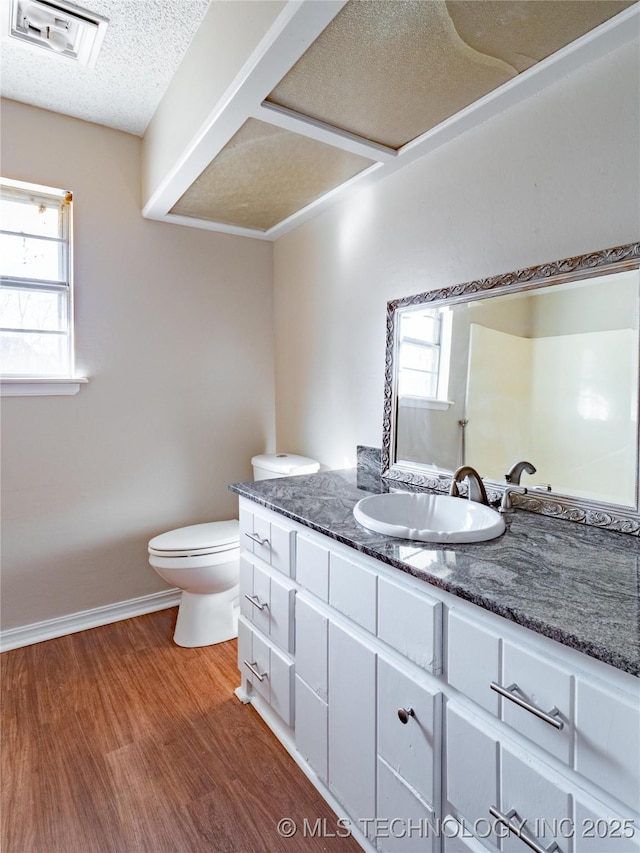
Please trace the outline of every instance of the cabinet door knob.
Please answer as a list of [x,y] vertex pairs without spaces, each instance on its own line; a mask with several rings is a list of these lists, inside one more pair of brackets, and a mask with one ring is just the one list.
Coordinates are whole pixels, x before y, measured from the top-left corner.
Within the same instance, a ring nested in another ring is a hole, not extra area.
[[407,709],[403,708],[399,708],[397,713],[401,723],[406,725],[408,723],[409,717],[415,717],[415,713],[412,707]]

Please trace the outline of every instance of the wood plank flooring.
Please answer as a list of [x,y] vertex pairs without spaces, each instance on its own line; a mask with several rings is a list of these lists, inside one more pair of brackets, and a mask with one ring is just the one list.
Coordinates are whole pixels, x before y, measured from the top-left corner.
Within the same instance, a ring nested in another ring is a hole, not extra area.
[[[336,817],[253,709],[239,702],[232,692],[239,682],[235,641],[201,649],[182,649],[171,642],[176,610],[166,610],[1,654],[2,679],[2,853],[198,853],[202,851],[226,853],[292,853],[327,850],[337,853],[353,853],[361,849],[352,838],[310,836],[302,830],[321,819],[329,832],[336,831]],[[300,830],[289,840],[278,835],[277,822],[286,816],[295,820]]]

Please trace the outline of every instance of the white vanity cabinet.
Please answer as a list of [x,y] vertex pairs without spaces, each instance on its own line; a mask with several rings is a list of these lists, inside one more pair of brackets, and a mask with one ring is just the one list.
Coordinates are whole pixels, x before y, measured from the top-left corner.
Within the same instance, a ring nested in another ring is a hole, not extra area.
[[[241,569],[242,614],[238,649],[244,684],[239,693],[254,704],[330,803],[351,825],[362,847],[384,853],[525,853],[530,850],[564,853],[640,853],[640,680],[439,589],[305,527],[243,500],[241,504],[241,528],[251,533],[243,549]],[[276,530],[279,546],[263,542]]]

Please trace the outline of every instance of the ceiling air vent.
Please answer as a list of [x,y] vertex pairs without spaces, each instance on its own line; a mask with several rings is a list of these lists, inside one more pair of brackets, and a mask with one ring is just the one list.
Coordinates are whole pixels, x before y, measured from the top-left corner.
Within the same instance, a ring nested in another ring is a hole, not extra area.
[[63,2],[48,2],[48,0],[12,0],[10,27],[10,36],[32,46],[39,47],[76,61],[83,66],[93,67],[103,40],[108,21],[102,17]]

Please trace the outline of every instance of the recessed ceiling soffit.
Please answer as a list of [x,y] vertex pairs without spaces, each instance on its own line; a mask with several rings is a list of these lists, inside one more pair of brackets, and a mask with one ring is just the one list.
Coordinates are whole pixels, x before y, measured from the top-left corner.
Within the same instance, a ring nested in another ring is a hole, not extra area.
[[556,79],[634,36],[638,20],[638,5],[626,0],[412,0],[349,0],[278,82],[255,104],[248,103],[244,119],[199,175],[177,195],[167,218],[187,224],[212,223],[208,226],[272,239],[314,214],[340,195],[340,186],[350,187],[391,172],[495,113],[539,90],[554,78],[542,74],[536,84],[536,71],[556,64]]

